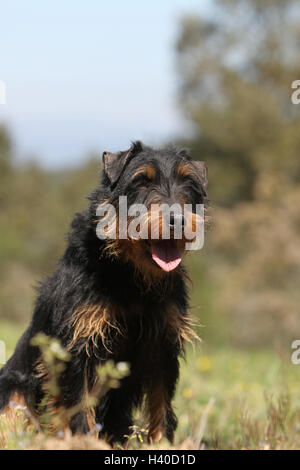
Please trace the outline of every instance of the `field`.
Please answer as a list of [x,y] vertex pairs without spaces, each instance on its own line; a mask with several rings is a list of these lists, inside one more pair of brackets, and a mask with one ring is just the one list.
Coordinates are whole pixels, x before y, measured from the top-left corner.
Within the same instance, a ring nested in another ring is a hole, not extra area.
[[[8,17],[1,27],[1,44],[7,42],[6,53],[1,59],[0,85],[5,80],[9,97],[5,106],[0,104],[0,364],[2,341],[6,343],[8,359],[32,314],[35,295],[33,287],[53,272],[65,248],[71,220],[75,213],[87,208],[87,196],[98,184],[103,168],[103,151],[122,152],[136,139],[142,139],[145,145],[162,146],[170,140],[180,149],[187,148],[192,159],[207,163],[208,175],[205,241],[202,251],[189,250],[185,262],[192,281],[188,284],[192,317],[203,326],[197,331],[203,342],[187,349],[186,360],[181,362],[181,376],[174,402],[179,422],[173,447],[177,449],[300,449],[300,367],[291,363],[291,343],[300,338],[300,157],[300,26],[300,2],[293,0],[211,0],[204,2],[178,0],[174,2],[119,2],[122,8],[115,8],[111,2],[73,2],[71,12],[67,2],[44,2],[42,7],[10,9],[11,2],[1,2],[1,17]],[[63,425],[60,414],[59,434],[42,425],[21,406],[11,404],[7,413],[0,416],[0,449],[104,449],[109,445],[91,435],[72,437]],[[156,170],[156,177],[146,183],[152,200],[171,201],[178,193],[178,201],[196,201],[195,173],[165,178]],[[147,426],[138,415],[127,449],[146,449]],[[78,34],[78,24],[89,29],[87,34]],[[165,440],[156,445],[163,449],[170,446]],[[122,168],[122,160],[116,158],[116,171]],[[110,364],[105,374],[119,370]],[[131,196],[131,183],[122,194]],[[20,46],[24,65],[20,67]],[[130,165],[131,156],[123,166]]]
[[[202,343],[193,349],[188,349],[186,361],[182,360],[181,367],[181,378],[176,395],[175,406],[179,421],[174,448],[183,449],[295,449],[300,447],[300,415],[299,368],[291,363],[290,357],[283,355],[280,350],[244,350],[231,348],[210,349],[207,344]],[[106,444],[90,436],[83,439],[73,438],[67,433],[63,436],[48,436],[43,433],[38,435],[32,422],[28,422],[20,408],[11,412],[8,418],[2,417],[0,429],[0,445],[5,448],[13,449],[34,448],[82,448],[86,449],[107,448]],[[8,356],[12,353],[15,343],[23,328],[9,323],[0,323],[1,338],[6,342]],[[138,426],[129,442],[128,448],[141,449],[147,448],[142,430]],[[156,445],[160,448],[168,448],[169,444],[163,441]]]

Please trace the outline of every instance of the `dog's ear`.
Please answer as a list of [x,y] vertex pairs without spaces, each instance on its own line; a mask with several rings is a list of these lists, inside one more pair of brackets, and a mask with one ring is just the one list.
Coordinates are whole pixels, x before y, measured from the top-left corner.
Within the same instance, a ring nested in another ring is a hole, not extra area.
[[194,161],[194,163],[200,176],[201,182],[204,189],[206,191],[208,184],[208,169],[206,163],[203,161]]
[[124,151],[116,152],[118,153],[103,152],[103,162],[104,170],[110,181],[111,185],[115,184],[118,180],[125,166],[135,155],[143,150],[142,143],[138,141],[133,143],[129,150]]

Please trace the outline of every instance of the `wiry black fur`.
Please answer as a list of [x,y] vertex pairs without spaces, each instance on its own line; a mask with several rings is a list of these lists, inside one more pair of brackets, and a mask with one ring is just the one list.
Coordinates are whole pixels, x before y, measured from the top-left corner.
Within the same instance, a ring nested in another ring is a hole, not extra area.
[[[85,374],[90,388],[95,380],[95,367],[109,359],[128,362],[131,366],[131,374],[122,380],[121,388],[109,391],[95,409],[96,422],[103,424],[103,432],[113,441],[123,441],[130,432],[133,408],[140,405],[144,395],[149,389],[162,384],[166,394],[167,418],[166,435],[171,441],[176,427],[176,418],[171,406],[178,375],[178,357],[181,351],[180,343],[169,335],[165,311],[171,301],[185,317],[187,310],[187,295],[182,268],[166,275],[173,281],[145,287],[143,277],[138,274],[130,262],[126,262],[120,257],[112,257],[104,251],[106,243],[95,235],[96,206],[105,199],[114,200],[120,195],[127,194],[129,203],[146,201],[153,188],[142,191],[130,181],[130,176],[142,163],[151,161],[159,171],[160,177],[158,188],[162,200],[176,199],[178,194],[184,193],[192,203],[202,202],[205,197],[204,186],[191,181],[171,186],[174,165],[180,159],[191,160],[187,153],[171,146],[157,151],[136,142],[129,152],[121,152],[118,156],[118,167],[111,178],[105,170],[100,186],[91,194],[89,208],[75,215],[71,227],[66,250],[59,262],[56,271],[41,283],[31,323],[19,342],[13,355],[0,372],[0,411],[6,406],[12,393],[17,391],[23,394],[28,405],[33,409],[37,408],[43,397],[42,382],[33,371],[40,353],[38,349],[30,344],[31,339],[39,332],[58,338],[66,348],[71,341],[73,332],[70,326],[70,320],[75,310],[82,304],[99,304],[104,300],[122,306],[123,314],[118,322],[127,334],[111,338],[111,353],[107,351],[99,339],[97,351],[89,357],[82,343],[75,344],[71,352],[72,358],[61,377],[62,405],[68,408],[78,404],[83,395]],[[73,432],[86,432],[88,428],[85,414],[81,413],[72,418],[70,425]]]

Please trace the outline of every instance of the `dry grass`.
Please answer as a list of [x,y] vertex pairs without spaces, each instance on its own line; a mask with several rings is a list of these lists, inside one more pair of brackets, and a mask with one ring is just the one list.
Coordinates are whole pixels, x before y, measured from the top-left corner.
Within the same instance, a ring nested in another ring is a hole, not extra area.
[[[172,447],[164,440],[157,444],[150,446],[146,443],[147,430],[143,429],[143,423],[139,416],[126,449],[146,449],[150,448],[165,449],[300,449],[300,420],[299,377],[298,367],[291,364],[289,354],[279,357],[275,351],[244,351],[226,348],[212,352],[203,349],[189,352],[186,363],[182,362],[182,374],[175,401],[175,405],[179,423],[174,445]],[[71,436],[68,431],[58,434],[48,435],[43,432],[39,432],[31,417],[25,414],[23,408],[11,409],[8,416],[0,417],[0,447],[7,449],[110,449],[104,441],[96,439],[94,435],[80,436]]]

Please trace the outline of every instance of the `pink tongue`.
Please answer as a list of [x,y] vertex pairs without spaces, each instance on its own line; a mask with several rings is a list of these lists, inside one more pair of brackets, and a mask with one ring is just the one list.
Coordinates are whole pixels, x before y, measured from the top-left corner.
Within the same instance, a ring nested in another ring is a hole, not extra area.
[[172,239],[168,241],[163,241],[153,242],[151,245],[152,258],[164,271],[168,272],[173,270],[181,263],[182,257],[177,245]]

